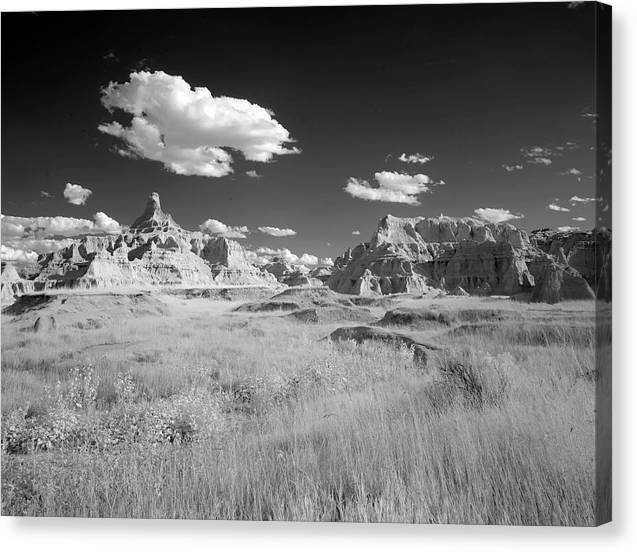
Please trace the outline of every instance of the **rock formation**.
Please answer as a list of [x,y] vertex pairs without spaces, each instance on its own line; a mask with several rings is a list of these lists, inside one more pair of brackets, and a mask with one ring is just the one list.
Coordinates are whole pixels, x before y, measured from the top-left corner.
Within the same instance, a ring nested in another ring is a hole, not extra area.
[[214,287],[233,285],[248,285],[271,286],[277,284],[274,276],[252,265],[240,244],[228,239],[185,230],[176,223],[171,215],[162,211],[159,195],[154,192],[148,199],[144,212],[129,228],[116,235],[87,235],[74,240],[72,244],[58,251],[39,256],[37,269],[28,280],[20,277],[13,266],[7,265],[2,272],[2,304],[11,303],[18,295],[62,288],[97,289],[126,288],[149,288],[155,286]]
[[288,263],[282,258],[274,257],[272,261],[264,266],[263,270],[273,275],[277,281],[289,286],[323,286],[323,280],[314,277],[308,268],[301,266],[293,266]]
[[546,229],[538,230],[531,232],[530,237],[532,244],[555,258],[559,265],[566,265],[574,269],[584,278],[598,298],[610,301],[612,297],[612,232],[604,227],[589,232],[579,231],[569,231],[563,232]]
[[[465,293],[481,295],[532,295],[537,300],[545,300],[542,292],[535,288],[539,280],[548,283],[539,290],[553,289],[551,299],[556,292],[560,299],[590,298],[590,289],[586,281],[571,262],[571,258],[587,271],[591,266],[590,261],[579,261],[586,253],[581,253],[581,240],[561,244],[567,264],[559,256],[559,247],[542,247],[537,238],[531,239],[526,233],[509,224],[483,222],[477,219],[444,217],[434,218],[399,218],[388,215],[382,219],[370,241],[349,249],[335,261],[334,270],[327,283],[331,289],[343,293],[367,295],[401,293],[423,293],[435,288],[456,293]],[[597,278],[594,268],[590,272],[590,278]]]

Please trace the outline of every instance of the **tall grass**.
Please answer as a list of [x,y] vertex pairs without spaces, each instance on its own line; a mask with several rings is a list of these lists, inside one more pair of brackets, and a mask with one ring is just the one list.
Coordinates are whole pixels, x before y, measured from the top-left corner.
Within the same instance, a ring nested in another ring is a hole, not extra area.
[[[595,356],[592,325],[576,329],[546,312],[539,321],[503,322],[497,332],[488,327],[470,332],[439,334],[439,342],[447,348],[425,368],[412,362],[411,352],[377,344],[334,343],[321,341],[335,326],[298,324],[286,319],[248,315],[204,316],[186,328],[185,317],[129,319],[116,328],[97,328],[74,334],[62,327],[43,338],[3,324],[3,431],[2,508],[4,515],[155,517],[172,518],[585,525],[594,524],[594,456]],[[34,427],[55,426],[59,406],[78,423],[84,437],[29,449],[21,455],[7,450],[7,420],[19,415]],[[89,400],[72,403],[79,391],[77,367],[93,364]],[[157,426],[180,432],[177,439],[156,432]],[[99,441],[119,430],[124,437],[113,441]],[[129,432],[133,413],[139,430]]]

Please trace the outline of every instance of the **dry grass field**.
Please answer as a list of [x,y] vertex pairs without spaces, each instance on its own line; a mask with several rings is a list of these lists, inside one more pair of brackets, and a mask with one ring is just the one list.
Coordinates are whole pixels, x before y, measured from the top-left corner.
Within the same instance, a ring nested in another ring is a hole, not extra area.
[[[392,298],[357,306],[344,313],[333,309],[317,322],[305,322],[281,311],[255,312],[234,310],[244,301],[176,295],[67,295],[26,310],[2,314],[2,514],[11,515],[440,523],[594,525],[594,476],[595,342],[610,344],[610,319],[595,330],[595,302],[568,302],[553,306],[524,304],[498,298]],[[379,321],[388,309],[400,306],[428,310],[432,319],[392,329],[440,347],[425,363],[414,361],[411,349],[380,343],[333,342],[325,338],[337,327],[361,324],[352,311]],[[55,316],[55,327],[33,332],[35,319]]]

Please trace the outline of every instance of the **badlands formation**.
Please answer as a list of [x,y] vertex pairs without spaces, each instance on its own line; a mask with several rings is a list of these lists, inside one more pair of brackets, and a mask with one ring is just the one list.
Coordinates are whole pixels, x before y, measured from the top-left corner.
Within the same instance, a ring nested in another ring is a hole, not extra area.
[[146,289],[159,286],[210,287],[246,285],[272,286],[277,284],[276,278],[268,272],[261,270],[250,263],[242,246],[236,241],[185,230],[174,221],[172,215],[162,212],[159,195],[154,192],[148,199],[144,212],[129,228],[118,235],[88,235],[74,241],[71,245],[56,252],[40,256],[32,279],[21,278],[14,267],[6,266],[2,274],[2,303],[9,303],[15,296],[61,289],[87,289],[94,288],[106,290],[119,288]]
[[558,232],[543,230],[529,234],[509,224],[483,222],[477,219],[444,217],[434,218],[399,218],[388,215],[382,219],[370,241],[349,249],[335,261],[333,273],[326,284],[334,291],[357,295],[407,293],[425,293],[435,288],[454,294],[501,295],[527,297],[533,301],[554,303],[564,299],[584,299],[598,297],[610,300],[610,277],[611,243],[610,232]]
[[486,223],[472,218],[399,218],[388,215],[382,219],[370,241],[349,249],[337,259],[333,268],[318,267],[313,270],[289,264],[276,258],[261,268],[251,264],[245,250],[237,241],[182,229],[170,215],[162,211],[158,194],[152,193],[143,214],[119,235],[87,235],[76,240],[68,247],[39,257],[36,266],[22,275],[8,262],[3,268],[1,279],[3,305],[11,304],[21,295],[64,289],[150,289],[159,287],[214,288],[238,286],[326,286],[339,293],[359,295],[420,294],[434,291],[454,295],[499,295],[516,296],[534,301],[554,303],[566,299],[611,298],[611,231],[575,232],[557,232],[546,229],[529,234],[509,224]]

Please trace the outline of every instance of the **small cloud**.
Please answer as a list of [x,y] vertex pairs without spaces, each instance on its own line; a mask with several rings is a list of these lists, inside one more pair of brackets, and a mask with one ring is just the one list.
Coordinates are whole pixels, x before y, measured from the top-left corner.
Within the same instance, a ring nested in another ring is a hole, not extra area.
[[580,216],[578,217],[573,217],[572,220],[578,222],[583,222],[587,220],[586,218]]
[[208,219],[198,226],[202,232],[211,235],[216,235],[221,237],[239,239],[243,239],[247,237],[246,234],[249,233],[249,229],[245,226],[229,226],[222,222],[215,219]]
[[570,198],[569,201],[572,205],[579,204],[587,204],[595,202],[601,202],[603,198],[599,198],[585,197],[583,198],[576,195]]
[[574,226],[560,226],[556,229],[561,232],[579,231],[580,229],[580,227]]
[[249,170],[245,173],[248,177],[253,178],[262,178],[262,175],[257,173],[257,171],[255,170]]
[[51,198],[55,197],[55,195],[46,191],[42,190],[40,192],[40,196],[44,198]]
[[575,176],[579,178],[582,174],[582,172],[576,168],[572,168],[565,171],[558,173],[561,175],[567,176],[570,175]]
[[295,230],[288,228],[281,229],[276,227],[267,226],[258,227],[258,230],[263,233],[276,237],[284,237],[293,236],[297,234]]
[[570,141],[565,142],[565,143],[555,146],[555,149],[559,151],[574,150],[579,148],[579,146],[576,142]]
[[507,164],[503,164],[502,167],[503,168],[508,172],[512,172],[520,170],[523,170],[523,166],[519,164],[511,165]]
[[361,235],[361,232],[358,230],[353,230],[352,233],[352,235],[357,235],[355,236]]
[[116,62],[119,61],[119,60],[113,51],[109,51],[108,53],[103,56],[102,55],[102,59],[107,60],[111,60]]
[[334,264],[334,262],[332,258],[330,257],[324,257],[319,260],[319,265],[324,266],[333,266]]
[[550,210],[558,212],[569,212],[570,210],[569,208],[563,207],[554,203],[552,203],[547,206],[548,211],[549,210]]
[[318,257],[308,253],[304,253],[300,256],[296,255],[287,248],[277,249],[266,247],[260,247],[256,250],[256,254],[262,259],[266,258],[269,262],[275,259],[281,259],[289,264],[296,265],[303,265],[312,266],[322,263],[330,258],[323,259],[320,262]]
[[532,158],[527,161],[530,164],[534,164],[547,166],[552,164],[552,160],[548,158],[544,157],[534,157],[536,158]]
[[353,197],[369,201],[376,201],[419,205],[420,203],[416,196],[431,191],[431,187],[434,183],[429,176],[422,174],[411,175],[389,171],[375,172],[375,179],[379,186],[374,187],[367,181],[353,177],[349,178],[344,191]]
[[319,260],[317,256],[306,253],[305,253],[298,259],[300,264],[313,266],[318,264]]
[[435,158],[432,156],[428,156],[418,153],[410,154],[402,153],[398,158],[401,162],[412,164],[424,164],[430,162]]
[[63,192],[63,196],[67,199],[68,203],[75,205],[85,205],[85,204],[92,192],[91,190],[75,184],[67,183]]
[[516,214],[507,209],[497,208],[478,208],[474,210],[474,214],[479,218],[490,223],[500,223],[512,220],[525,218],[523,214]]
[[551,156],[555,155],[554,151],[549,148],[540,146],[521,147],[520,151],[526,162],[528,164],[542,165],[547,166],[552,164]]

